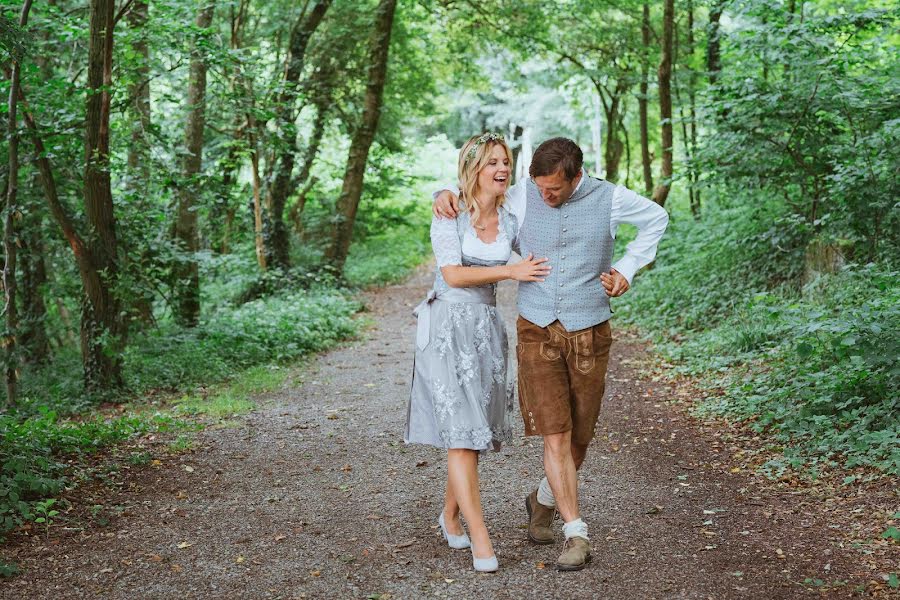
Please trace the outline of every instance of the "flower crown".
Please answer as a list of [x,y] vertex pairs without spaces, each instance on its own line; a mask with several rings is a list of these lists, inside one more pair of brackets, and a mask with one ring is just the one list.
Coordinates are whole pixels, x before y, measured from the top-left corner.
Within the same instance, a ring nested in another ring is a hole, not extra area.
[[475,158],[476,153],[479,146],[489,141],[504,141],[504,137],[501,133],[489,132],[483,134],[476,140],[467,153],[466,162],[470,161]]

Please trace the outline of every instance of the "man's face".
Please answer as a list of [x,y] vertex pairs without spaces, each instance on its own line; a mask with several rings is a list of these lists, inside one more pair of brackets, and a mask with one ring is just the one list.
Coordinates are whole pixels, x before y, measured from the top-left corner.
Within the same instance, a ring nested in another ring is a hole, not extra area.
[[534,177],[533,180],[541,194],[544,201],[548,206],[555,208],[560,206],[569,199],[580,181],[582,174],[579,172],[575,177],[570,180],[566,179],[564,172],[561,169],[550,175]]

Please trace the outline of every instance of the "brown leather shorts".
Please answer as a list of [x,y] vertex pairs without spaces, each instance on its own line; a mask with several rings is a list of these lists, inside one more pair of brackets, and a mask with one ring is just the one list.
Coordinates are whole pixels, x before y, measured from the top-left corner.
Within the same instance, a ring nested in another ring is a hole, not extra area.
[[605,380],[612,337],[609,321],[584,329],[569,333],[557,320],[544,329],[519,316],[517,323],[518,390],[521,413],[524,421],[526,435],[547,435],[571,430],[573,443],[585,445],[592,440],[605,389]]

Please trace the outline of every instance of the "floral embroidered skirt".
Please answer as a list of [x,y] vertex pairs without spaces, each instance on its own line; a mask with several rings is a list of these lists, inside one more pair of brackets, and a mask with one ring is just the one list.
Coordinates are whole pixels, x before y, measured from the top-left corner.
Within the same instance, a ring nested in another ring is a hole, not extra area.
[[404,441],[408,443],[422,443],[444,448],[458,448],[478,450],[499,449],[502,442],[512,440],[511,422],[514,405],[513,391],[514,381],[508,377],[508,341],[505,326],[495,306],[476,302],[451,302],[438,299],[431,304],[428,344],[422,350],[417,346]]

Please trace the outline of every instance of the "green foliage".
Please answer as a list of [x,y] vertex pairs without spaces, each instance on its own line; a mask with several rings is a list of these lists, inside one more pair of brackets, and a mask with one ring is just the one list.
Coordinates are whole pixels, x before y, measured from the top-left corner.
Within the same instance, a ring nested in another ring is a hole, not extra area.
[[654,268],[644,274],[617,314],[653,333],[662,351],[684,372],[699,374],[707,388],[723,391],[700,404],[700,412],[747,420],[756,430],[768,432],[784,445],[784,458],[766,467],[776,473],[784,469],[836,464],[844,468],[869,465],[889,474],[900,474],[900,370],[895,359],[900,351],[900,286],[897,270],[885,264],[849,265],[837,275],[823,275],[802,289],[797,283],[800,274],[789,266],[801,262],[786,240],[774,236],[757,208],[740,207],[708,211],[702,223],[675,220]]
[[860,262],[874,260],[900,243],[900,223],[897,210],[898,186],[895,167],[900,161],[900,151],[897,144],[900,84],[896,74],[898,59],[896,29],[900,21],[900,10],[872,8],[868,2],[854,2],[839,6],[828,3],[803,4],[803,19],[791,14],[781,2],[738,2],[734,7],[734,28],[722,42],[727,51],[719,83],[709,91],[700,119],[716,126],[705,139],[698,159],[707,181],[728,182],[730,190],[757,189],[783,202],[794,216],[796,225],[829,240],[847,239],[854,243],[854,258]]
[[97,417],[78,422],[60,420],[56,413],[46,410],[40,414],[23,420],[9,415],[0,415],[0,535],[29,520],[44,524],[48,529],[58,512],[53,507],[56,502],[48,498],[60,493],[68,480],[66,474],[67,466],[62,457],[71,455],[88,454],[141,433],[164,430],[172,426],[172,419],[162,417],[121,417],[107,420]]

